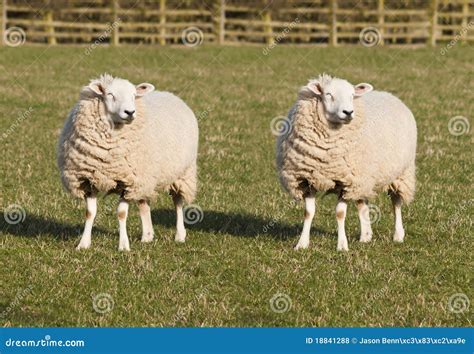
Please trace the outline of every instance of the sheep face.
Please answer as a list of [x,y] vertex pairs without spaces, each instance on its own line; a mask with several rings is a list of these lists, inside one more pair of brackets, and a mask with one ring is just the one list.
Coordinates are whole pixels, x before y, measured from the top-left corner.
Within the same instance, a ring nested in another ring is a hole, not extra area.
[[124,123],[129,124],[134,120],[136,111],[135,100],[136,98],[154,90],[154,86],[148,83],[143,83],[135,86],[127,80],[116,78],[112,78],[110,75],[104,74],[99,79],[91,81],[88,87],[89,89],[102,98],[105,106],[106,113],[111,120],[116,123]]
[[318,79],[310,81],[307,87],[315,94],[319,97],[324,107],[325,118],[330,122],[338,124],[347,124],[355,117],[354,106],[354,98],[369,92],[373,89],[371,85],[366,83],[362,83],[354,86],[344,79],[332,78],[327,75],[322,75]]

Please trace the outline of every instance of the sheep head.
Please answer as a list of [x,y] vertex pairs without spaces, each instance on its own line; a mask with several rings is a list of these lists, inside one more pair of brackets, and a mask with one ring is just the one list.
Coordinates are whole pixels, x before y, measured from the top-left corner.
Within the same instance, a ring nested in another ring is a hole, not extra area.
[[310,80],[307,86],[303,87],[303,90],[319,97],[323,104],[325,117],[329,122],[339,124],[347,124],[355,117],[354,108],[354,99],[367,93],[373,90],[372,85],[365,83],[361,83],[357,85],[353,85],[344,79],[334,78],[326,74],[322,74],[316,79]]
[[102,74],[99,78],[92,80],[83,90],[87,90],[94,95],[100,97],[104,103],[106,113],[111,120],[115,123],[124,123],[128,124],[134,121],[136,108],[135,103],[136,98],[154,90],[154,85],[147,83],[142,83],[135,86],[127,80],[119,78],[115,78],[107,74]]

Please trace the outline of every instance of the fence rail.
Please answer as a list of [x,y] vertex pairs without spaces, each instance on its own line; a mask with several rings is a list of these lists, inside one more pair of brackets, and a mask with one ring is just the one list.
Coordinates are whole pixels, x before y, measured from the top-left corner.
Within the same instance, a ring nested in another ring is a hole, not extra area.
[[210,42],[222,44],[267,44],[282,43],[338,46],[363,42],[368,45],[403,45],[407,46],[432,45],[453,40],[465,42],[474,42],[474,0],[407,0],[403,1],[387,0],[332,0],[246,1],[228,0],[201,1],[155,0],[102,0],[94,1],[72,0],[57,1],[35,0],[0,0],[0,36],[2,44],[15,45],[19,42],[50,44],[89,44],[93,42],[114,45],[140,43],[157,45],[180,44],[192,44]]

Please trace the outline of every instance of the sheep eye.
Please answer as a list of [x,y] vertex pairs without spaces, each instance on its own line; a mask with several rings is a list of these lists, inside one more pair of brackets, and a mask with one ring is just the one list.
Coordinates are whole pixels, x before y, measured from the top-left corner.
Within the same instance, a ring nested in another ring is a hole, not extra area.
[[110,96],[113,98],[114,102],[115,100],[115,96],[111,93],[106,94]]
[[334,100],[334,98],[332,94],[330,93],[326,93],[326,96],[332,98],[330,99]]

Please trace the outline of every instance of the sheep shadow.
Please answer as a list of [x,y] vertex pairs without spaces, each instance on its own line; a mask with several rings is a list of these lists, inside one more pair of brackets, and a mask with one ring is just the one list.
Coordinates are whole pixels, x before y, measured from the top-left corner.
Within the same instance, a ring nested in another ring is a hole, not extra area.
[[[296,240],[301,231],[302,222],[291,225],[280,221],[276,219],[264,218],[255,215],[243,213],[228,213],[210,210],[204,210],[202,220],[193,224],[187,224],[186,227],[190,230],[194,230],[218,234],[224,234],[239,237],[258,237],[256,236],[268,237],[278,240],[283,241],[292,239]],[[16,223],[7,222],[4,217],[0,217],[0,235],[10,234],[19,237],[30,237],[51,236],[56,239],[67,240],[78,238],[82,233],[84,227],[83,223],[77,224],[69,224],[29,213],[27,213],[23,221]],[[154,225],[161,225],[170,229],[175,229],[176,215],[174,209],[154,209],[152,212],[152,220]],[[94,233],[106,235],[108,231],[94,225]],[[324,235],[325,231],[312,226],[312,232],[320,235]]]
[[[81,235],[83,228],[83,224],[72,225],[74,224],[68,224],[33,214],[27,213],[25,216],[23,221],[17,223],[7,222],[4,217],[0,217],[0,234],[4,235],[9,234],[20,237],[36,237],[48,235],[52,235],[54,238],[63,240],[74,239]],[[100,228],[94,228],[94,232],[104,233],[105,231]]]
[[[204,210],[202,220],[193,224],[184,225],[190,230],[194,230],[218,234],[226,234],[237,237],[255,237],[259,236],[268,237],[282,241],[292,239],[296,240],[301,231],[301,225],[297,224],[292,225],[280,222],[280,220],[264,218],[252,214],[234,213],[227,213],[211,210]],[[176,216],[174,209],[154,209],[152,212],[152,220],[154,225],[161,225],[168,228],[175,228]],[[324,234],[323,230],[316,228],[312,228],[313,232],[320,234]]]

